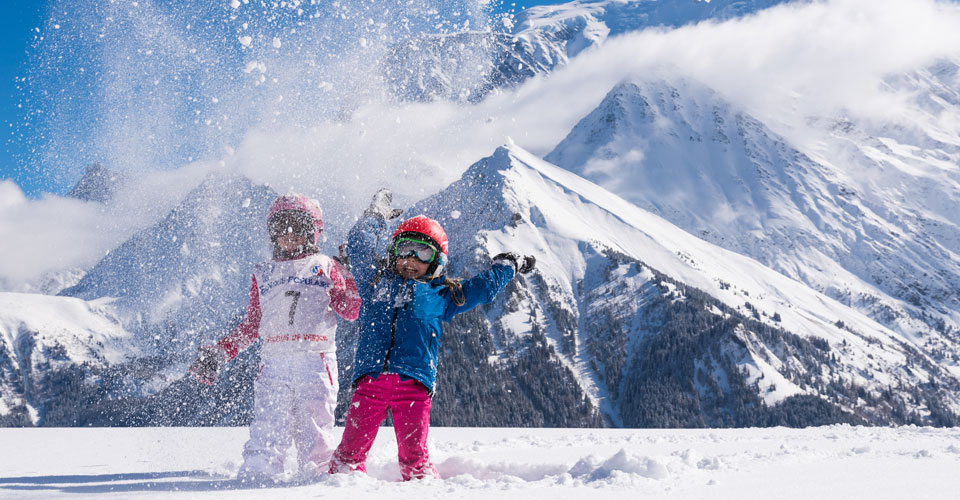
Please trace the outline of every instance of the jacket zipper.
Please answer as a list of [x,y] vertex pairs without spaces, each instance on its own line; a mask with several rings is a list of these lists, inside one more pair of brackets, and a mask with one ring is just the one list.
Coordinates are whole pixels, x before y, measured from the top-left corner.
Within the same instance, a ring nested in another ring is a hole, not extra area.
[[[384,361],[384,372],[388,371],[390,355],[395,344],[395,337],[398,314],[400,309],[400,304],[395,305],[391,328],[391,339]],[[408,309],[412,296],[413,281],[408,286],[406,278],[403,282],[404,287],[401,293],[404,300],[403,303],[403,309]]]
[[388,372],[389,361],[390,355],[395,344],[395,333],[398,314],[400,308],[397,306],[394,310],[391,329],[391,338],[389,346],[387,352],[385,356],[383,372]]

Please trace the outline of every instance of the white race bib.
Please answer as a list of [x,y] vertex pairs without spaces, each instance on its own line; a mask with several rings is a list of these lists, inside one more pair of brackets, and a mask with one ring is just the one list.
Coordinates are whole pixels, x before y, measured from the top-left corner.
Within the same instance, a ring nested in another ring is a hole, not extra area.
[[259,264],[255,270],[262,316],[259,329],[262,345],[261,355],[304,350],[326,352],[335,352],[336,315],[330,307],[330,290],[333,284],[329,276],[331,259],[323,255],[314,255],[306,258],[288,261],[276,261]]

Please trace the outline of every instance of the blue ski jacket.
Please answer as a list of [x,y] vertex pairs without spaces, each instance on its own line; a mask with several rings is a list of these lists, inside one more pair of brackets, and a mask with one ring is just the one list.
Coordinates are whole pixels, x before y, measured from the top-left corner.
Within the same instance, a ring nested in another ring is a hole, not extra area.
[[[385,234],[386,224],[381,217],[367,215],[360,219],[348,235],[347,252],[362,301],[358,322],[359,332],[354,368],[354,382],[365,375],[377,375],[385,372],[401,374],[419,381],[433,393],[442,332],[442,323],[481,304],[491,302],[514,276],[515,270],[512,265],[497,264],[469,279],[461,281],[464,303],[458,306],[442,277],[427,281],[405,279],[386,267],[378,252],[378,243]],[[388,236],[382,243],[387,247],[390,241]]]

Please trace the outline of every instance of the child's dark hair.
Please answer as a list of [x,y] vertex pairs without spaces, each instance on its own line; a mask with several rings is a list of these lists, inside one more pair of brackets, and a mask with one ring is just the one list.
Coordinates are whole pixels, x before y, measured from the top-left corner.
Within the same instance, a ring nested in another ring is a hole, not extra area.
[[444,277],[444,284],[450,291],[452,299],[457,306],[463,306],[465,303],[465,298],[460,279],[452,279]]

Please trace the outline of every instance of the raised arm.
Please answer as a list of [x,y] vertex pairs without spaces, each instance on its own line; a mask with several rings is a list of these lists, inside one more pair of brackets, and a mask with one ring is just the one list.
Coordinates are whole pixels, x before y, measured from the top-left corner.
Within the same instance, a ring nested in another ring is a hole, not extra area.
[[481,304],[492,302],[495,297],[509,282],[518,273],[526,274],[534,269],[536,260],[533,256],[523,256],[512,252],[499,254],[493,258],[493,263],[490,269],[461,282],[463,304],[458,303],[452,293],[451,299],[446,308],[444,320],[449,322],[455,315],[469,310]]
[[515,270],[512,266],[501,264],[495,264],[489,269],[461,282],[463,303],[459,304],[453,292],[444,312],[444,321],[449,321],[458,314],[468,311],[481,304],[492,302],[495,297],[509,282],[515,276]]
[[360,295],[369,297],[372,292],[372,280],[376,274],[379,261],[379,249],[380,241],[387,227],[386,221],[397,217],[401,214],[402,210],[391,208],[392,194],[388,189],[381,189],[374,196],[369,207],[365,211],[363,215],[349,232],[346,252],[349,257]]

